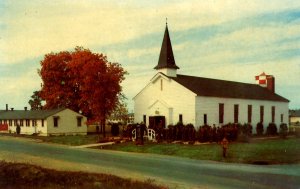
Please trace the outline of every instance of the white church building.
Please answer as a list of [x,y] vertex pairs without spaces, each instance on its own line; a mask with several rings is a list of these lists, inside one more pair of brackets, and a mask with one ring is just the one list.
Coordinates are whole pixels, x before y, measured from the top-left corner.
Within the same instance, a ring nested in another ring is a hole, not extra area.
[[135,122],[143,122],[149,127],[155,127],[160,123],[163,127],[180,122],[184,124],[192,123],[196,129],[200,126],[207,124],[211,125],[221,126],[228,123],[250,123],[253,127],[253,132],[255,132],[256,124],[262,122],[265,130],[269,123],[275,123],[279,129],[280,123],[288,123],[289,115],[289,100],[275,93],[275,78],[264,73],[255,77],[258,84],[253,84],[229,81],[184,75],[177,74],[178,67],[175,62],[171,42],[169,35],[168,26],[166,26],[158,63],[156,67],[157,73],[143,89],[133,98],[134,102],[134,116]]

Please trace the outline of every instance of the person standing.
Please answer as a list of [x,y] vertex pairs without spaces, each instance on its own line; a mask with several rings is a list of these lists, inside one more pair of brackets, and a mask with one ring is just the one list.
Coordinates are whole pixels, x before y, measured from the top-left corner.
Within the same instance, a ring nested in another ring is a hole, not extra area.
[[228,140],[226,138],[225,136],[221,142],[221,144],[223,151],[223,157],[225,158],[227,155],[228,144],[229,144]]

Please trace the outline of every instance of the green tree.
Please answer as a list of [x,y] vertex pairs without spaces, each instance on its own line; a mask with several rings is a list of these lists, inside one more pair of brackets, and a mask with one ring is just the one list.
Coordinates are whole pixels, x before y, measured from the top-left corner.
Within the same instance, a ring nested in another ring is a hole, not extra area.
[[124,102],[125,98],[123,94],[121,98],[120,96],[120,99],[115,108],[112,112],[109,117],[110,120],[118,120],[122,122],[122,124],[126,124],[126,123],[128,119],[128,111],[127,104]]
[[31,99],[28,102],[31,107],[31,110],[39,110],[43,108],[42,103],[43,100],[40,95],[40,91],[34,91],[32,97],[31,95]]

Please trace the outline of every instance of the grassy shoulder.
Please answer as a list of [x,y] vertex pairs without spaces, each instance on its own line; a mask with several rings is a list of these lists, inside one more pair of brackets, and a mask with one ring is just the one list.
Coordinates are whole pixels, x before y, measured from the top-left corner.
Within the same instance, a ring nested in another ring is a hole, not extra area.
[[[228,154],[226,158],[222,158],[222,150],[220,145],[215,143],[210,144],[192,145],[162,143],[160,144],[148,142],[143,146],[136,146],[133,142],[129,142],[101,147],[101,148],[120,151],[146,153],[150,153],[183,157],[202,160],[209,160],[225,162],[243,163],[252,164],[287,164],[300,163],[300,137],[296,138],[280,139],[281,138],[274,139],[260,140],[252,138],[250,143],[244,143],[234,142],[229,144]],[[100,140],[103,140],[102,135],[71,136],[52,136],[48,137],[36,136],[22,135],[4,134],[6,135],[40,140],[46,142],[62,144],[75,146],[96,143]]]
[[79,172],[74,172],[58,171],[50,169],[46,169],[41,167],[27,164],[15,163],[8,163],[2,161],[0,164],[0,188],[18,188],[22,189],[37,188],[55,189],[66,188],[71,188],[75,189],[80,188],[84,188],[95,189],[93,188],[110,189],[127,188],[133,189],[137,188],[152,189],[161,189],[166,187],[155,185],[152,180],[147,180],[143,182],[129,179],[124,179],[116,176],[103,174],[94,174]]
[[222,149],[220,145],[215,143],[211,144],[194,145],[172,144],[168,144],[146,143],[142,146],[137,146],[133,143],[128,143],[118,144],[110,146],[105,146],[104,149],[123,151],[129,152],[150,153],[166,155],[185,157],[194,159],[205,160],[209,160],[225,162],[243,163],[252,164],[289,164],[300,163],[300,138],[291,138],[287,139],[281,139],[253,140],[248,143],[242,143],[234,142],[229,144],[228,154],[226,158],[222,158]]
[[75,146],[89,144],[97,143],[98,141],[102,139],[102,135],[95,135],[97,134],[91,135],[73,135],[49,136],[47,137],[43,136],[25,135],[7,134],[2,133],[1,135],[8,136],[26,138],[36,140],[41,140],[39,141],[46,142],[60,144]]

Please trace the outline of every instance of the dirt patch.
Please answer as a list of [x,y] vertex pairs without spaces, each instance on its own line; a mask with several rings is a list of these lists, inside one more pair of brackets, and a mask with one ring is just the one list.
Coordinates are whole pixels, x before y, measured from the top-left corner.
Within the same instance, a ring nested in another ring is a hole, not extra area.
[[37,188],[52,188],[56,189],[65,188],[92,188],[90,189],[99,188],[107,189],[124,188],[129,188],[136,189],[134,188],[157,189],[166,188],[166,187],[155,185],[152,180],[147,180],[143,182],[130,179],[126,179],[111,175],[105,174],[93,174],[91,173],[77,172],[59,171],[50,169],[46,169],[38,166],[28,164],[18,163],[10,163],[2,161],[0,163],[0,188],[18,188],[22,189]]

